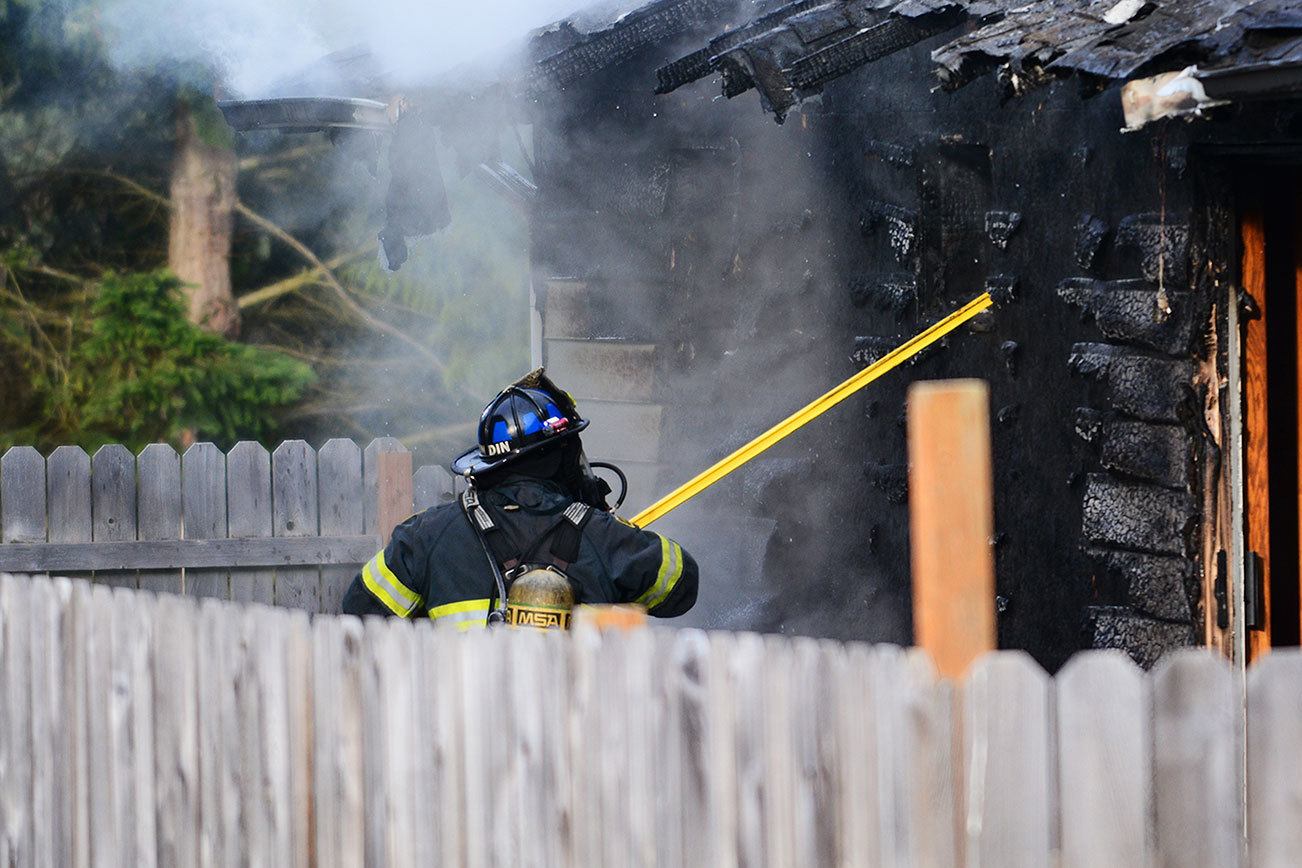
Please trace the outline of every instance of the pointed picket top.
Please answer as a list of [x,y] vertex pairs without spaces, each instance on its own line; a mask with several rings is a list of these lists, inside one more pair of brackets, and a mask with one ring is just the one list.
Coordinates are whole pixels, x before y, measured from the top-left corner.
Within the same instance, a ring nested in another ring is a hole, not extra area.
[[92,507],[91,492],[91,459],[81,447],[66,445],[55,449],[46,461],[46,481],[48,496],[49,542],[87,542],[91,540]]
[[1247,720],[1248,846],[1254,866],[1286,866],[1295,864],[1302,849],[1302,825],[1295,821],[1298,807],[1302,802],[1302,682],[1302,649],[1276,649],[1249,669],[1247,681]]
[[1075,655],[1056,676],[1063,865],[1078,868],[1151,864],[1153,858],[1152,797],[1152,715],[1148,677],[1127,654],[1119,651],[1094,651]]
[[35,448],[28,446],[16,446],[8,449],[0,460],[0,535],[4,542],[42,542],[46,540],[46,510],[47,500],[45,460]]
[[1165,655],[1152,672],[1153,708],[1153,753],[1158,861],[1165,865],[1214,865],[1232,868],[1241,864],[1241,771],[1239,757],[1242,736],[1239,711],[1241,699],[1236,676],[1226,658],[1205,649],[1187,649]]
[[1037,866],[1048,864],[1051,841],[1053,777],[1055,771],[1050,762],[1049,712],[1052,683],[1046,673],[1023,651],[989,652],[975,662],[963,682],[964,704],[964,766],[968,771],[965,828],[967,832],[967,853],[982,865]]
[[[374,438],[364,450],[364,483],[363,487],[365,528],[366,532],[371,533],[377,532],[379,517],[378,505],[379,455],[385,453],[404,453],[409,451],[397,438],[387,437]],[[386,535],[389,528],[382,530]]]

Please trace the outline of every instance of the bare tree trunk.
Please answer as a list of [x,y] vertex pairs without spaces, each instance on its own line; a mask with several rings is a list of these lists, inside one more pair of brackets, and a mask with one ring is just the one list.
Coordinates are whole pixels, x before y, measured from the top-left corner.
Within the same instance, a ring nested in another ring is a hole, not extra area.
[[176,148],[170,181],[171,215],[168,258],[170,268],[186,285],[189,319],[204,328],[232,338],[238,335],[240,324],[239,310],[233,294],[230,272],[230,257],[236,201],[236,155],[222,133],[204,135],[193,107],[184,99],[178,100]]

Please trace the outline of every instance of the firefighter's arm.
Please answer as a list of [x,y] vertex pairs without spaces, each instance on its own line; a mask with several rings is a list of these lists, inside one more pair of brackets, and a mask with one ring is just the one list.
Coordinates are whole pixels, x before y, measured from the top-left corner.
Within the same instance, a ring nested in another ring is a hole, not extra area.
[[612,518],[612,526],[621,538],[608,555],[616,586],[622,596],[621,602],[632,602],[646,606],[649,614],[658,617],[673,617],[689,611],[696,602],[699,579],[697,563],[678,543],[657,533],[640,529]]
[[418,514],[394,528],[388,545],[365,564],[348,589],[342,601],[342,609],[345,614],[360,615],[381,615],[407,618],[420,616],[424,612],[423,599],[423,558],[416,528]]

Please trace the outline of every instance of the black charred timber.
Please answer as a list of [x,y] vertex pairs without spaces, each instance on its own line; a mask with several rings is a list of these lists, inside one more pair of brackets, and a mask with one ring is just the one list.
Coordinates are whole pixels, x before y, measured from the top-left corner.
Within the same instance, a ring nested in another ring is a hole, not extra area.
[[873,487],[884,495],[888,503],[895,505],[905,505],[908,501],[908,466],[903,464],[880,464],[868,466],[865,471]]
[[1082,277],[1066,279],[1058,287],[1058,296],[1069,304],[1080,309],[1087,319],[1092,319],[1104,337],[1152,349],[1171,356],[1185,356],[1203,323],[1195,320],[1196,308],[1190,292],[1173,292],[1161,293],[1147,281],[1138,279],[1107,281]]
[[1087,552],[1099,569],[1098,579],[1109,595],[1145,616],[1188,625],[1195,614],[1191,593],[1197,589],[1197,577],[1188,561],[1175,557],[1128,552],[1092,549]]
[[1192,361],[1155,358],[1125,348],[1105,344],[1081,343],[1074,346],[1069,361],[1072,370],[1097,382],[1102,390],[1098,405],[1147,421],[1176,423],[1181,421],[1180,406],[1192,398],[1192,383],[1195,371]]
[[732,8],[732,0],[654,0],[649,4],[622,17],[606,28],[582,34],[568,21],[558,25],[558,34],[546,35],[535,43],[541,46],[565,42],[570,43],[536,62],[525,82],[526,91],[532,93],[565,87],[628,59],[639,52],[719,19]]
[[1187,224],[1171,222],[1169,218],[1156,213],[1131,215],[1124,218],[1118,226],[1115,243],[1120,248],[1132,248],[1138,252],[1143,276],[1153,284],[1178,286],[1186,280],[1189,239],[1189,229]]
[[1127,652],[1137,664],[1146,669],[1152,668],[1162,655],[1176,649],[1193,645],[1195,638],[1192,625],[1146,617],[1124,607],[1110,607],[1099,606],[1090,608],[1087,619],[1087,640],[1092,647],[1100,649],[1115,649]]
[[1093,267],[1094,262],[1109,234],[1110,228],[1106,221],[1096,215],[1084,214],[1077,223],[1074,230],[1075,245],[1074,250],[1076,262],[1082,268],[1087,270]]
[[1021,213],[1014,211],[987,211],[985,217],[986,233],[993,245],[1000,250],[1007,249],[1009,242],[1021,224]]
[[1121,481],[1103,474],[1092,474],[1087,478],[1083,507],[1083,535],[1089,542],[1122,549],[1188,557],[1190,553],[1190,534],[1198,519],[1197,502],[1187,493],[1150,485]]
[[878,275],[866,275],[852,280],[849,287],[850,296],[853,304],[857,307],[863,307],[870,304],[877,310],[890,312],[898,321],[913,309],[917,301],[917,281],[914,275],[903,272],[891,272]]

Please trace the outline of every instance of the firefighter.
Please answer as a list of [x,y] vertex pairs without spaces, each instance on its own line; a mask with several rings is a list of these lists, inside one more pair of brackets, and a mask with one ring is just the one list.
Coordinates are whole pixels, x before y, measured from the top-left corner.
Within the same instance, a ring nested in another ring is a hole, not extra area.
[[[591,472],[579,435],[587,426],[568,394],[556,387],[540,368],[500,392],[481,413],[477,445],[452,462],[452,471],[467,480],[467,489],[457,502],[437,506],[414,515],[396,527],[387,546],[365,565],[343,598],[344,613],[427,618],[465,631],[525,613],[532,618],[549,607],[515,606],[511,590],[517,578],[521,588],[533,588],[549,579],[568,585],[575,603],[638,603],[654,616],[672,617],[690,610],[697,597],[698,569],[693,558],[671,539],[628,523],[612,514],[605,499],[611,488]],[[568,625],[568,612],[558,614],[556,627]]]

